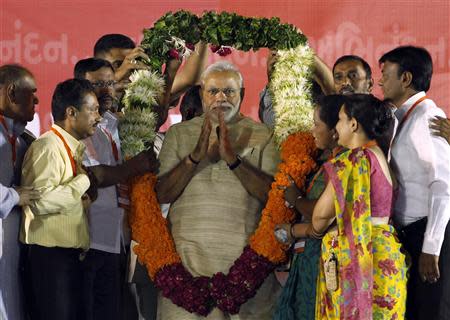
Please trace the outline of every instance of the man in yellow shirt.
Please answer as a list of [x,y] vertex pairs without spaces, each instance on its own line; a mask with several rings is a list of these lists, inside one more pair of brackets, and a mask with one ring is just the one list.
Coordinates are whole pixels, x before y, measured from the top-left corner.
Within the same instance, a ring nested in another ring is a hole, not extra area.
[[83,318],[76,312],[80,309],[81,287],[81,262],[85,251],[89,246],[88,218],[85,212],[91,200],[87,194],[91,194],[88,190],[91,184],[90,179],[81,165],[82,157],[85,147],[80,141],[94,134],[97,125],[101,119],[98,110],[98,102],[92,86],[87,80],[71,79],[58,84],[52,97],[52,114],[55,122],[50,131],[45,133],[30,146],[24,158],[22,173],[22,182],[26,185],[32,186],[42,193],[40,199],[25,207],[21,228],[20,240],[29,245],[29,257],[33,305],[33,319],[42,320],[73,320]]

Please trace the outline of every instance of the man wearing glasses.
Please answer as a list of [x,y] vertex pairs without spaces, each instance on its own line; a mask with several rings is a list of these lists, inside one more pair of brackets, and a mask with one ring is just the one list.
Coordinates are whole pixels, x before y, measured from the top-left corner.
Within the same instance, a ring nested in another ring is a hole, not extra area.
[[130,242],[129,232],[123,207],[126,205],[126,199],[119,197],[117,184],[126,182],[130,178],[148,171],[156,172],[159,165],[154,154],[153,150],[141,153],[128,161],[123,162],[120,149],[120,142],[118,134],[118,118],[116,114],[114,70],[107,60],[92,58],[81,60],[76,64],[74,72],[76,78],[86,79],[91,82],[99,103],[99,112],[102,118],[93,136],[83,140],[86,147],[83,163],[95,176],[99,187],[97,200],[93,202],[89,210],[90,249],[85,256],[83,263],[83,305],[84,319],[121,319],[122,290],[121,285],[124,281],[124,276],[121,265],[123,249],[129,246]]
[[[279,154],[272,140],[272,131],[265,125],[254,121],[239,112],[244,92],[242,76],[237,68],[229,62],[221,61],[208,67],[202,74],[200,94],[204,115],[172,126],[167,132],[159,158],[161,162],[160,177],[156,187],[159,203],[171,203],[168,217],[176,247],[185,267],[195,276],[211,276],[217,272],[227,273],[234,260],[239,257],[256,227],[279,161]],[[270,276],[258,291],[255,297],[242,306],[239,314],[233,319],[271,319],[271,311],[278,287],[274,277]],[[162,297],[158,303],[158,312],[165,320],[178,319],[198,319],[199,317],[178,307]],[[226,315],[216,308],[209,317],[216,319],[228,319],[230,315]]]

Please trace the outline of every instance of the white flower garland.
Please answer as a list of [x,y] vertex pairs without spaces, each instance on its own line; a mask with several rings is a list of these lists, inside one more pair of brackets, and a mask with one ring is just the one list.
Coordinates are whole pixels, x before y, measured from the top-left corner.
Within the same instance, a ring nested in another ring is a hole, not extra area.
[[[290,134],[301,131],[308,131],[312,128],[313,119],[312,115],[313,107],[310,91],[313,60],[313,50],[307,45],[301,45],[293,49],[279,50],[269,88],[272,94],[275,114],[275,124],[274,133],[275,141],[279,146]],[[122,142],[122,149],[125,157],[131,157],[144,150],[148,149],[155,137],[156,116],[152,107],[157,104],[157,97],[161,95],[164,89],[164,80],[157,73],[144,70],[134,71],[130,78],[131,82],[127,89],[123,100],[125,107],[124,111],[125,115],[120,124],[119,131]]]
[[313,123],[313,105],[310,93],[313,61],[313,50],[307,45],[300,45],[293,49],[283,50],[278,50],[278,58],[275,64],[269,88],[272,94],[273,106],[275,113],[275,122],[274,135],[276,143],[280,145],[290,134],[301,131],[309,131]]
[[147,70],[137,70],[130,77],[131,82],[128,87],[123,98],[124,107],[124,117],[120,120],[119,133],[121,140],[121,147],[124,158],[131,158],[140,152],[150,148],[156,136],[155,129],[157,120],[157,116],[153,110],[153,106],[157,105],[157,98],[163,94],[164,86],[164,80],[155,72],[151,72]]

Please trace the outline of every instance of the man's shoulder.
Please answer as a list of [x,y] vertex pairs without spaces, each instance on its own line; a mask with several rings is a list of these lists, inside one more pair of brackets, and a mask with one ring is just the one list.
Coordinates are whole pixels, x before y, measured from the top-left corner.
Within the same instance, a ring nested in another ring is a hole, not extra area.
[[418,118],[423,119],[421,120],[427,121],[432,118],[436,116],[446,117],[445,112],[439,107],[436,104],[432,99],[427,99],[422,102],[422,106],[417,113]]
[[32,142],[29,148],[29,149],[34,150],[47,150],[56,149],[58,145],[58,140],[57,136],[50,131],[49,131],[43,134],[38,138]]

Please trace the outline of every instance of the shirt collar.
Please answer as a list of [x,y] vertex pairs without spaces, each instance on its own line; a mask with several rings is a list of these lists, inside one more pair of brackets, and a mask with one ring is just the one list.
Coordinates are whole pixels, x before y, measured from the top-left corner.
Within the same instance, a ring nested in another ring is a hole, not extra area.
[[427,94],[423,91],[421,91],[412,96],[407,100],[395,111],[395,115],[400,122],[402,119],[408,111],[414,104],[417,101],[426,95]]
[[82,156],[85,150],[85,145],[76,139],[70,134],[62,128],[59,126],[53,123],[52,127],[56,130],[62,135],[66,142],[72,152],[78,156]]
[[112,133],[118,130],[118,117],[114,114],[109,111],[107,111],[103,114],[102,119],[98,125],[99,126],[106,129],[110,132]]

